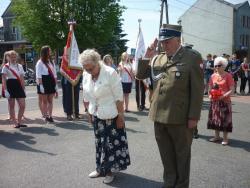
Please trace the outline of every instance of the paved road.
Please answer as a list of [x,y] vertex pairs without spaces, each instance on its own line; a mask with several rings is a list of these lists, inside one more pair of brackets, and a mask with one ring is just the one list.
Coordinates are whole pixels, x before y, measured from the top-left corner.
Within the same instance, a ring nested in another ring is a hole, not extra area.
[[[2,110],[0,115],[0,188],[92,188],[111,187],[134,188],[160,188],[162,184],[162,167],[157,146],[154,137],[152,122],[147,118],[147,112],[136,112],[134,100],[131,99],[131,108],[134,112],[126,114],[126,122],[130,153],[132,163],[127,170],[117,174],[116,180],[110,185],[103,185],[102,178],[94,179],[89,179],[88,175],[95,167],[94,143],[93,128],[86,120],[71,122],[67,122],[62,111],[61,100],[56,100],[54,112],[56,121],[55,125],[45,124],[36,106],[36,100],[27,102],[32,108],[26,112],[26,116],[31,118],[26,121],[30,128],[15,130],[9,126],[3,111]],[[192,153],[191,176],[190,188],[250,188],[250,110],[249,97],[235,97],[234,101],[241,101],[239,102],[233,102],[233,118],[234,128],[233,133],[229,135],[231,141],[230,146],[225,146],[208,142],[213,133],[206,129],[206,123],[208,111],[208,103],[206,97],[204,102],[201,119],[199,126],[200,138],[193,141]],[[5,102],[0,102],[1,106],[1,110]]]

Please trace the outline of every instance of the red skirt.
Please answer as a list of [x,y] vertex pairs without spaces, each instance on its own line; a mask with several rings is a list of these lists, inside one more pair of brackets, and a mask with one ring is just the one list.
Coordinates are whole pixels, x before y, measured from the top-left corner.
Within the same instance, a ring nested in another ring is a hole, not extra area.
[[215,100],[217,101],[212,101],[210,102],[210,106],[208,118],[207,128],[210,129],[226,132],[232,132],[232,106],[231,102],[227,102],[220,100]]

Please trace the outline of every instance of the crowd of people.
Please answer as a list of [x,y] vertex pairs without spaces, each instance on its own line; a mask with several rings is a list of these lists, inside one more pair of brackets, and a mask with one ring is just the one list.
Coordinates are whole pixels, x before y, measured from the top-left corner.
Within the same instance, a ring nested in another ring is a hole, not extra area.
[[[244,59],[240,60],[238,56],[235,53],[231,56],[223,53],[222,57],[224,57],[228,62],[226,68],[225,66],[225,71],[231,74],[233,78],[234,82],[234,89],[233,94],[240,95],[250,95],[250,89],[246,90],[246,86],[247,82],[249,87],[250,85],[250,68],[249,61],[248,63],[246,56]],[[204,70],[204,80],[205,84],[204,93],[206,95],[208,95],[208,90],[209,82],[211,75],[217,70],[214,66],[214,60],[215,60],[217,56],[216,55],[208,54],[206,60],[204,60],[204,66],[203,64]],[[237,91],[237,84],[239,80],[240,78],[240,89],[241,90]]]
[[[141,111],[146,109],[145,102],[147,90],[151,90],[149,116],[154,123],[155,136],[164,168],[164,187],[188,187],[190,170],[191,150],[193,135],[200,117],[204,93],[210,100],[210,106],[208,115],[207,128],[215,131],[214,136],[208,141],[219,142],[224,146],[229,144],[228,133],[232,132],[233,127],[232,120],[232,107],[230,95],[236,92],[238,78],[241,78],[240,94],[245,94],[246,83],[250,81],[250,66],[247,57],[241,63],[234,54],[231,59],[229,56],[218,57],[207,54],[207,60],[203,61],[200,53],[194,50],[181,45],[181,26],[168,24],[161,28],[159,37],[148,47],[145,56],[151,61],[139,62],[136,71],[127,52],[122,53],[120,63],[115,66],[111,55],[107,54],[101,60],[101,55],[94,49],[88,49],[79,54],[79,62],[84,70],[82,76],[74,87],[74,101],[70,100],[72,96],[72,83],[62,76],[61,83],[63,94],[63,107],[66,117],[69,121],[80,118],[79,109],[79,95],[81,82],[83,93],[83,103],[91,124],[93,124],[96,150],[96,169],[89,174],[89,178],[105,177],[103,183],[111,183],[114,179],[114,173],[121,170],[125,170],[130,164],[130,157],[126,132],[124,113],[130,113],[129,96],[131,92],[133,83],[135,83],[137,109]],[[2,96],[8,99],[9,116],[14,128],[28,127],[22,123],[25,108],[25,100],[26,96],[24,80],[24,71],[21,65],[17,63],[18,54],[13,50],[4,53],[4,62],[2,68]],[[40,58],[36,64],[36,78],[39,109],[43,118],[46,122],[53,123],[53,99],[58,97],[58,87],[56,67],[51,58],[51,50],[49,46],[43,46],[40,51]],[[158,42],[160,42],[163,53],[155,56]],[[18,102],[18,116],[15,115],[15,102]],[[220,138],[220,132],[223,132],[223,138]]]

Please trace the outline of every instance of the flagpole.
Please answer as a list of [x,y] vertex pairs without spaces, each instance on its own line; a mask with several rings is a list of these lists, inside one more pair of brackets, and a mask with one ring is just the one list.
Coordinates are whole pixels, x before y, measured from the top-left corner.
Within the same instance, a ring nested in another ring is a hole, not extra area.
[[[138,79],[139,87],[138,93],[139,97],[138,96],[139,102],[139,109],[140,111],[141,99],[141,80]],[[139,27],[139,31],[137,41],[137,45],[138,45],[140,33],[141,31],[141,23],[142,19],[138,19]]]
[[[76,119],[75,110],[75,99],[74,90],[74,86],[71,82],[72,92],[72,107],[73,119],[75,120]],[[69,21],[68,24],[70,27],[70,31],[72,31],[73,33],[74,27],[73,26],[77,23],[73,20],[74,21]]]

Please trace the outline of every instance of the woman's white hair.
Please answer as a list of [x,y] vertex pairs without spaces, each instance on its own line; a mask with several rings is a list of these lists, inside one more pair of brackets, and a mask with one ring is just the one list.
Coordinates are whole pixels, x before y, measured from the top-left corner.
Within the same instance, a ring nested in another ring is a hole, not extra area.
[[221,64],[223,64],[221,65],[225,68],[227,66],[228,62],[226,58],[222,57],[216,57],[214,61],[214,66]]
[[86,63],[98,64],[101,59],[101,58],[100,54],[93,49],[88,49],[84,51],[79,55],[78,59],[79,63],[81,63],[83,65],[88,64]]

